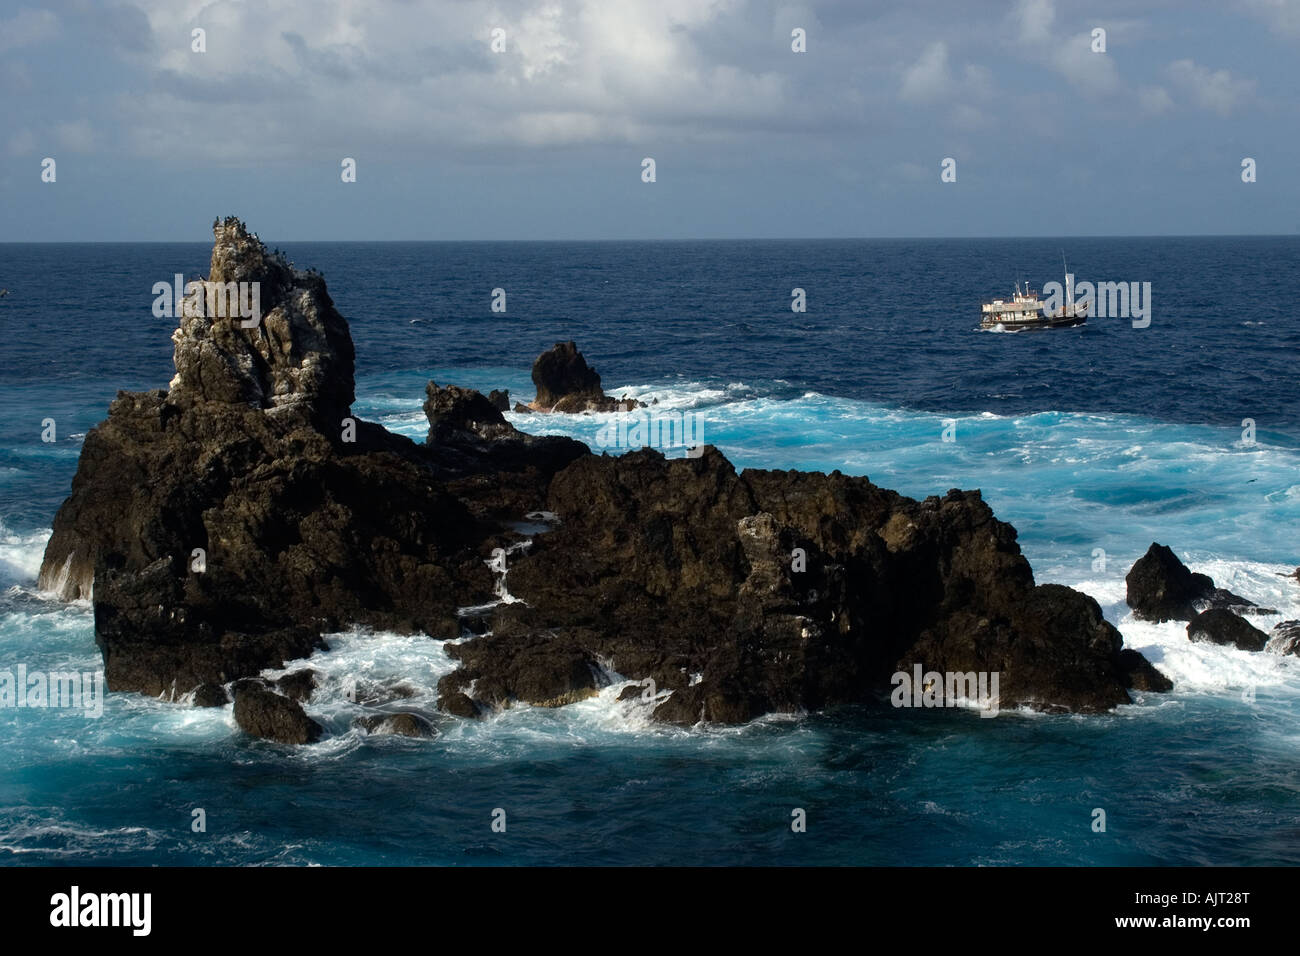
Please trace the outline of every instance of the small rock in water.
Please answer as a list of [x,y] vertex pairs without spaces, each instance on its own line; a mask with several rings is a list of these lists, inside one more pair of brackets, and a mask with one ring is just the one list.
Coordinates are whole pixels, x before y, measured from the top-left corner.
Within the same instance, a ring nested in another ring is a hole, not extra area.
[[1273,647],[1278,653],[1289,654],[1300,656],[1300,620],[1290,620],[1281,622],[1274,627],[1269,636],[1269,640]]
[[224,687],[218,684],[203,683],[194,691],[193,707],[220,707],[230,703],[230,698]]
[[1226,608],[1212,608],[1197,615],[1186,627],[1189,639],[1194,642],[1207,642],[1223,645],[1231,645],[1243,650],[1255,652],[1263,650],[1268,642],[1269,636]]
[[314,689],[317,685],[316,674],[314,670],[309,668],[295,671],[282,677],[275,681],[276,688],[283,694],[291,699],[302,702],[308,701]]
[[437,736],[437,731],[429,721],[419,715],[404,712],[390,715],[370,715],[357,718],[354,724],[373,734],[387,734],[425,739]]
[[322,726],[306,715],[300,703],[249,682],[241,682],[242,687],[235,696],[234,717],[239,727],[250,735],[289,744],[305,744],[315,742],[323,733]]
[[[1212,608],[1232,608],[1248,613],[1257,607],[1251,601],[1216,586],[1208,575],[1191,572],[1168,547],[1153,542],[1145,555],[1136,562],[1126,577],[1127,592],[1126,599],[1136,618],[1149,621],[1192,620],[1200,611]],[[1253,612],[1263,613],[1262,609]]]

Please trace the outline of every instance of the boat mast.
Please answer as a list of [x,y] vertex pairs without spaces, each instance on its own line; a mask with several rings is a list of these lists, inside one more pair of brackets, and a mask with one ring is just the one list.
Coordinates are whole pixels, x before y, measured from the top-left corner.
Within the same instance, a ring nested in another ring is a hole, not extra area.
[[1063,249],[1062,248],[1063,267],[1065,283],[1066,306],[1067,312],[1073,308],[1073,286],[1072,282],[1073,276],[1069,274]]

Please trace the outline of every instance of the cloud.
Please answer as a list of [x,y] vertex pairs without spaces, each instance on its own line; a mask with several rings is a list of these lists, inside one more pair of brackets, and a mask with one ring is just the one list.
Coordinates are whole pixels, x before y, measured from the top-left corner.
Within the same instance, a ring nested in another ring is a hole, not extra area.
[[1226,117],[1239,105],[1251,97],[1255,88],[1254,81],[1234,78],[1227,70],[1212,71],[1190,59],[1183,59],[1170,63],[1166,70],[1172,83],[1189,96],[1194,105]]
[[1019,24],[1019,37],[1021,45],[1034,45],[1051,43],[1053,39],[1051,29],[1055,16],[1055,11],[1052,0],[1020,0],[1014,15]]
[[24,9],[17,12],[13,17],[0,21],[0,52],[40,43],[52,38],[58,34],[59,30],[58,20],[52,12],[45,10]]
[[1173,102],[1169,94],[1163,87],[1156,86],[1154,87],[1145,87],[1139,90],[1138,99],[1140,108],[1147,114],[1157,114],[1165,112],[1173,107]]
[[1067,38],[1061,45],[1053,58],[1053,66],[1071,85],[1083,91],[1100,95],[1109,95],[1119,92],[1122,86],[1114,60],[1108,53],[1093,53],[1091,31]]
[[56,140],[62,148],[73,152],[84,153],[89,152],[94,144],[94,133],[90,124],[86,119],[76,121],[59,123],[55,126],[54,131]]
[[1300,4],[1293,0],[1245,0],[1243,6],[1248,12],[1267,23],[1275,30],[1290,36],[1300,36]]
[[1123,87],[1114,61],[1109,54],[1093,52],[1091,30],[1072,35],[1058,34],[1054,29],[1056,14],[1053,0],[1020,0],[1011,18],[1018,28],[1019,46],[1027,60],[1057,72],[1076,89],[1094,95],[1114,95]]
[[936,41],[927,46],[915,63],[904,72],[900,94],[903,99],[916,102],[925,102],[938,100],[950,94],[953,83],[948,66],[948,51],[947,44],[941,41]]
[[[272,131],[271,141],[248,137],[226,144],[227,156],[245,148],[262,156],[379,140],[412,148],[629,143],[647,135],[702,140],[761,124],[775,131],[791,124],[786,71],[792,68],[788,37],[779,45],[769,40],[762,60],[747,62],[746,47],[731,49],[721,38],[766,36],[769,22],[753,23],[740,0],[629,0],[615,4],[597,0],[501,0],[494,6],[416,0],[408,4],[359,6],[349,0],[284,0],[278,4],[212,4],[195,14],[169,0],[136,0],[149,19],[155,47],[135,60],[153,80],[145,97],[123,97],[118,106],[130,115],[132,140],[153,150],[169,129],[181,136],[201,120],[193,106],[203,104],[205,124]],[[188,31],[197,24],[207,31],[207,53],[191,52]],[[505,30],[505,53],[490,49],[494,29]]]

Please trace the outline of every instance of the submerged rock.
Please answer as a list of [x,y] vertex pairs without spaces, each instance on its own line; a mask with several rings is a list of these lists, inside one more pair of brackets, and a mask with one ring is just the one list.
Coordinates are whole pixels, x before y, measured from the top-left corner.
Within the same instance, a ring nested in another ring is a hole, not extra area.
[[[578,441],[519,433],[500,414],[505,397],[428,383],[429,439],[421,445],[352,416],[352,341],[319,276],[297,271],[231,219],[214,230],[213,279],[260,282],[266,315],[251,329],[230,318],[182,319],[175,338],[177,373],[170,391],[121,392],[85,440],[71,495],[59,510],[41,569],[41,586],[91,600],[109,688],[155,695],[177,687],[233,684],[239,725],[274,739],[309,739],[315,722],[255,676],[324,647],[323,635],[355,626],[468,640],[447,647],[460,666],[439,684],[440,710],[467,718],[518,702],[557,707],[596,694],[616,673],[655,686],[656,718],[679,722],[728,721],[876,698],[898,669],[999,671],[1001,706],[1096,712],[1130,700],[1126,689],[1159,689],[1166,680],[1123,642],[1092,599],[1066,587],[1036,584],[1010,525],[997,520],[976,490],[916,501],[852,476],[736,469],[715,449],[671,462],[650,448],[619,457],[595,456]],[[561,343],[533,367],[541,399],[576,409],[612,404],[572,343]],[[559,516],[524,549],[519,520],[539,511]],[[301,670],[283,678],[282,690],[300,697],[314,683]],[[504,601],[505,561],[513,603]]]
[[257,685],[244,685],[236,694],[234,702],[234,717],[239,727],[250,735],[289,744],[305,744],[315,742],[323,734],[323,729],[318,723],[307,716],[300,704],[288,698]]
[[369,733],[376,734],[387,734],[417,738],[428,739],[437,736],[437,731],[429,721],[417,714],[404,712],[395,714],[368,715],[357,718],[354,723]]
[[309,701],[313,691],[317,685],[317,672],[309,668],[292,672],[276,680],[275,685],[278,691],[291,699],[303,702]]
[[1145,555],[1136,562],[1126,577],[1127,591],[1126,600],[1137,619],[1154,621],[1191,620],[1201,611],[1212,608],[1226,608],[1249,613],[1268,613],[1268,609],[1261,609],[1245,598],[1215,586],[1210,576],[1191,572],[1168,547],[1153,542]]

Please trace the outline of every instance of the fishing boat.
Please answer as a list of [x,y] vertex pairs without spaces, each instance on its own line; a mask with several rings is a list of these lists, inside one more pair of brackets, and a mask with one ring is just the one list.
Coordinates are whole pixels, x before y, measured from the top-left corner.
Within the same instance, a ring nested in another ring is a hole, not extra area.
[[1014,295],[1009,299],[999,298],[984,302],[981,307],[981,327],[987,329],[1063,328],[1081,325],[1086,322],[1088,307],[1087,301],[1076,304],[1073,300],[1073,276],[1066,267],[1064,291],[1066,300],[1058,309],[1048,312],[1048,303],[1040,299],[1037,292],[1026,284],[1022,292],[1020,283],[1016,281]]

